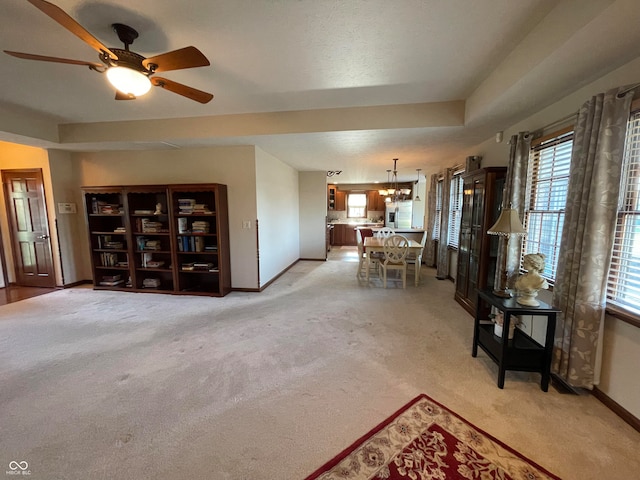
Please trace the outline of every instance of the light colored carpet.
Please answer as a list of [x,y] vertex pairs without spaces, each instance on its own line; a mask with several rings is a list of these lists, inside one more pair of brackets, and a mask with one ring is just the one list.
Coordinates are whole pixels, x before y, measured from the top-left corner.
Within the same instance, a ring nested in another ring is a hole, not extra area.
[[222,299],[92,291],[86,288],[64,290],[0,307],[0,473],[12,461],[28,461],[32,479],[212,479],[219,480],[302,479],[419,393],[425,393],[564,479],[638,479],[640,435],[592,396],[574,396],[539,390],[539,374],[508,372],[504,391],[496,387],[497,368],[484,353],[471,358],[472,318],[453,301],[454,284],[436,280],[432,270],[424,268],[420,287],[382,289],[378,280],[369,285],[355,279],[355,263],[342,261],[300,262],[262,293],[233,293]]

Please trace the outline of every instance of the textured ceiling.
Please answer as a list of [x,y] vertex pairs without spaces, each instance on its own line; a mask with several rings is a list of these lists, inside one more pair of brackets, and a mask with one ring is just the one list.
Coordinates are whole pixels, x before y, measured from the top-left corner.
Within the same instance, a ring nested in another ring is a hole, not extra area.
[[[342,181],[363,182],[382,180],[394,157],[398,157],[401,177],[414,178],[415,168],[428,169],[445,162],[564,95],[638,55],[633,50],[640,37],[634,22],[640,15],[637,0],[584,0],[578,1],[514,0],[197,0],[178,2],[165,0],[105,1],[58,0],[54,2],[106,45],[122,48],[110,25],[117,22],[133,26],[141,35],[130,48],[146,57],[190,45],[198,47],[211,61],[210,67],[168,72],[162,76],[215,94],[214,100],[205,106],[158,88],[136,101],[117,101],[105,77],[85,67],[23,60],[0,54],[0,112],[0,139],[71,150],[166,148],[214,145],[255,145],[300,170],[344,169]],[[2,49],[97,62],[97,53],[25,0],[4,0],[0,34]],[[430,104],[448,101],[454,110],[462,106],[458,122],[434,112]],[[156,119],[177,119],[173,126],[153,135],[146,135]],[[205,128],[197,134],[179,119],[197,117]],[[352,110],[352,107],[399,106],[392,116],[387,110]],[[233,132],[221,133],[213,127],[228,120],[234,124]],[[343,122],[323,114],[328,109],[341,109]],[[255,115],[271,112],[301,112],[295,116]],[[608,42],[594,38],[606,33]]]

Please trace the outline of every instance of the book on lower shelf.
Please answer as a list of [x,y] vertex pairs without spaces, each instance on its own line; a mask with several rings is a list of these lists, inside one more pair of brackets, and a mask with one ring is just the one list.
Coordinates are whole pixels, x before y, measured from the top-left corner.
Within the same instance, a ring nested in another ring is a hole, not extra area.
[[99,283],[102,286],[116,286],[124,283],[124,281],[119,273],[115,275],[104,275]]
[[161,284],[160,279],[156,278],[145,278],[143,281],[143,288],[159,288]]

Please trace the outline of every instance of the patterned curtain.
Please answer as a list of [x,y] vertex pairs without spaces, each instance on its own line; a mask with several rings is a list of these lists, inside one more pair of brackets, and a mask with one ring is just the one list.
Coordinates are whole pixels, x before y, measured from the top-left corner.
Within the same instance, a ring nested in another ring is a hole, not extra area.
[[[513,208],[517,210],[521,223],[524,217],[524,209],[526,189],[527,172],[532,136],[529,132],[521,132],[512,136],[510,140],[510,153],[507,173],[503,195],[502,208]],[[506,237],[500,236],[495,281],[494,285],[501,285],[504,277],[504,256],[507,255],[506,269],[509,274],[509,286],[519,271],[519,266],[522,243],[522,236],[513,236],[508,243],[510,251],[506,252],[507,244]]]
[[599,382],[601,343],[606,296],[606,286],[614,237],[625,135],[633,92],[617,97],[624,88],[618,88],[593,97],[580,108],[575,131],[565,217],[556,280],[553,295],[553,304],[561,310],[556,333],[552,370],[572,386],[590,389]]
[[441,280],[449,278],[449,262],[448,239],[448,227],[450,204],[450,190],[452,177],[454,172],[454,168],[447,168],[444,176],[442,188],[442,209],[440,225],[440,235],[438,247],[437,271],[436,278]]
[[428,197],[427,230],[428,234],[427,241],[425,248],[426,249],[425,258],[427,265],[432,266],[434,265],[435,255],[435,241],[432,237],[435,229],[436,211],[436,196],[437,174],[432,174],[431,176]]

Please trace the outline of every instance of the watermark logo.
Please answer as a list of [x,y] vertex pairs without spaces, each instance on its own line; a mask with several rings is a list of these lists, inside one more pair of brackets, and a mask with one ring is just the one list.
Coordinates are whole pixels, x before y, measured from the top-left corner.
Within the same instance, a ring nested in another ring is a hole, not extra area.
[[8,465],[9,469],[6,471],[6,475],[31,475],[31,471],[29,469],[29,465],[27,461],[19,461],[11,460]]

